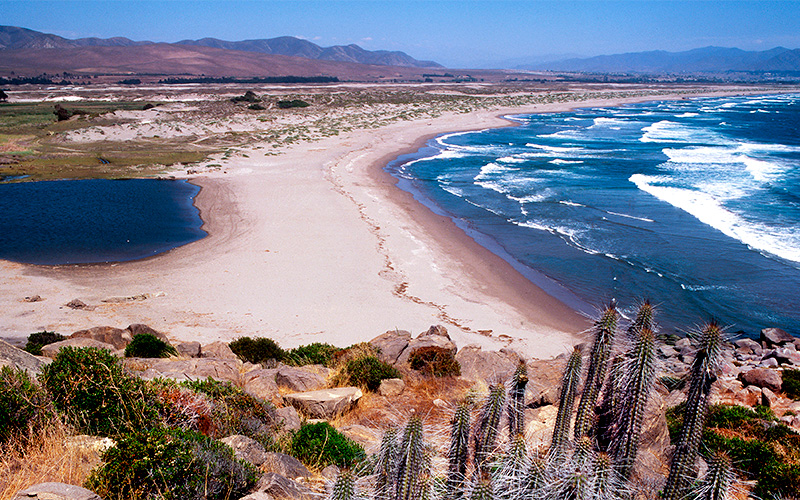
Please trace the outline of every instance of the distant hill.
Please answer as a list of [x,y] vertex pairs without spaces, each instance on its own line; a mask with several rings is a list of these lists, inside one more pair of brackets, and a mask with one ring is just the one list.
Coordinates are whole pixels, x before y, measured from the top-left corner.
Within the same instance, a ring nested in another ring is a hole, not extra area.
[[526,66],[518,69],[602,73],[638,73],[655,74],[750,72],[800,72],[800,49],[790,49],[779,47],[764,51],[746,51],[735,48],[727,48],[711,46],[682,52],[651,51],[582,58],[577,58]]
[[[443,67],[432,61],[419,61],[400,51],[368,51],[356,45],[321,47],[311,42],[293,37],[285,36],[271,39],[249,40],[234,42],[208,38],[180,41],[175,45],[185,45],[207,47],[229,50],[298,57],[321,60],[347,62],[362,64],[405,67],[438,68]],[[153,41],[135,41],[122,37],[104,39],[94,38],[69,39],[24,28],[9,26],[0,26],[0,50],[49,49],[63,49],[87,47],[129,47],[154,45]]]

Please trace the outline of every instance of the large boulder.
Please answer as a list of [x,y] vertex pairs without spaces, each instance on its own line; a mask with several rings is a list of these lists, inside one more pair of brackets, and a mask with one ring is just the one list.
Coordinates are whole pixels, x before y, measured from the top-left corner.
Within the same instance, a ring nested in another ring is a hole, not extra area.
[[526,387],[526,398],[528,406],[533,407],[556,404],[558,401],[560,388],[564,370],[566,365],[566,359],[547,359],[545,360],[530,360],[527,364],[527,368],[529,381]]
[[789,343],[794,343],[795,337],[780,328],[766,328],[761,330],[760,336],[760,340],[767,343],[768,346],[779,345]]
[[201,347],[201,357],[204,358],[227,359],[240,359],[232,351],[227,343],[219,341]]
[[177,342],[174,346],[179,355],[183,357],[192,358],[196,358],[201,357],[201,344],[196,341],[190,341],[186,342]]
[[149,334],[154,336],[165,342],[169,343],[167,336],[163,333],[156,330],[147,325],[141,324],[132,324],[127,327],[127,331],[129,331],[132,337],[141,334]]
[[305,392],[317,390],[326,387],[327,381],[324,377],[308,369],[283,365],[277,369],[275,376],[275,381],[279,387],[283,387],[294,392]]
[[363,395],[362,391],[355,387],[342,387],[322,390],[289,394],[283,396],[284,402],[294,407],[298,410],[314,418],[329,419],[350,409]]
[[13,368],[18,368],[24,370],[32,377],[37,377],[43,367],[47,362],[23,350],[19,349],[4,341],[0,340],[0,366],[4,365]]
[[309,477],[312,473],[296,458],[286,454],[275,452],[269,452],[265,454],[265,460],[260,464],[261,468],[264,472],[271,472],[276,473],[287,478],[293,479]]
[[234,384],[239,384],[241,361],[232,359],[206,359],[202,358],[178,359],[163,359],[156,361],[146,370],[140,374],[141,378],[148,380],[156,378],[166,378],[178,381],[199,380],[209,378]]
[[42,355],[51,358],[55,358],[61,348],[66,347],[81,348],[90,347],[107,350],[113,353],[118,350],[111,344],[88,338],[79,337],[77,338],[69,338],[65,340],[49,344],[42,347]]
[[289,499],[310,500],[314,495],[312,491],[308,488],[279,474],[271,472],[267,472],[260,479],[256,487],[256,492],[262,492],[267,494],[276,499]]
[[132,335],[130,331],[108,326],[101,326],[77,331],[70,335],[70,339],[81,338],[91,339],[112,345],[116,350],[123,349],[129,344],[132,339]]
[[431,327],[428,331],[422,333],[417,337],[411,340],[408,345],[399,356],[397,360],[397,364],[406,364],[412,355],[421,349],[433,348],[448,352],[455,357],[457,348],[450,338],[445,328],[439,324]]
[[410,332],[398,330],[391,330],[369,341],[370,345],[378,350],[378,358],[389,364],[395,364],[399,356],[406,348],[411,340],[411,336]]
[[77,486],[68,484],[53,482],[46,482],[33,485],[23,490],[19,491],[13,500],[103,500],[97,494],[87,489]]
[[233,435],[220,439],[221,442],[231,447],[234,451],[236,458],[246,461],[258,467],[262,465],[267,459],[267,451],[261,444],[249,437],[242,435]]
[[455,358],[459,362],[461,369],[461,377],[474,382],[484,382],[488,384],[506,381],[513,375],[519,363],[520,359],[518,355],[511,350],[493,351],[483,351],[479,345],[468,345],[459,350]]
[[241,380],[243,384],[243,390],[254,397],[264,400],[271,400],[279,395],[279,388],[276,382],[276,378],[277,369],[257,369],[241,375]]
[[743,383],[750,385],[754,385],[761,388],[765,387],[775,392],[780,392],[782,383],[782,378],[780,373],[774,370],[763,368],[758,368],[741,373],[739,377]]

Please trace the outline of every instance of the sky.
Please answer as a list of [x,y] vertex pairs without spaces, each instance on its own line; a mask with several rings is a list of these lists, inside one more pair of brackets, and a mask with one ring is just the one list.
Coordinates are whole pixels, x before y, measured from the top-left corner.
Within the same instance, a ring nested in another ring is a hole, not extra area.
[[369,50],[401,50],[418,59],[433,60],[451,68],[497,67],[574,56],[588,56],[652,50],[682,51],[711,45],[761,51],[778,46],[800,49],[800,1],[652,0],[615,1],[593,0],[277,0],[14,0],[0,0],[0,25],[18,26],[71,38],[123,36],[135,40],[165,42],[212,37],[227,40],[266,38],[288,35],[304,38],[323,46],[355,43]]

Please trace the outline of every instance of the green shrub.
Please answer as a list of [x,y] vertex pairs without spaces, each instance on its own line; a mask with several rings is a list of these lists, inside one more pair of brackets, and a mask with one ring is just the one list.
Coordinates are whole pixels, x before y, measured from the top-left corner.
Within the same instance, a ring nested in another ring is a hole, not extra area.
[[340,433],[326,421],[312,424],[304,424],[293,437],[291,447],[291,454],[310,467],[320,469],[332,464],[342,467],[349,467],[367,457],[363,448]]
[[13,439],[27,440],[33,433],[41,428],[54,417],[53,407],[49,399],[42,389],[38,387],[26,372],[20,369],[14,369],[4,366],[0,370],[0,424],[0,445],[6,444]]
[[24,350],[34,355],[42,355],[42,347],[49,344],[64,340],[66,337],[55,332],[49,331],[42,331],[40,332],[34,333],[28,336],[27,343]]
[[276,342],[269,338],[258,337],[253,339],[249,337],[242,337],[230,342],[229,346],[232,351],[244,361],[255,363],[264,363],[272,361],[270,360],[281,361],[285,358],[285,352]]
[[192,431],[159,428],[122,436],[115,445],[103,454],[103,464],[94,470],[85,485],[106,500],[149,500],[154,499],[173,500],[228,500],[242,497],[253,487],[257,479],[257,472],[253,466],[234,458],[233,450],[222,443]]
[[296,99],[294,100],[280,100],[277,102],[279,109],[286,109],[298,107],[307,107],[311,105],[307,102],[302,100]]
[[125,349],[125,357],[156,358],[165,358],[171,355],[177,356],[177,352],[174,347],[160,339],[154,335],[147,333],[142,333],[134,336],[132,340]]
[[421,348],[414,352],[409,359],[410,364],[412,369],[431,375],[439,377],[448,376],[456,376],[460,375],[460,365],[451,351],[439,347],[431,346]]
[[360,387],[373,392],[378,389],[382,380],[393,378],[400,378],[401,374],[393,367],[382,361],[375,356],[370,355],[353,359],[347,361],[342,371],[341,379],[349,385]]
[[246,91],[244,95],[235,97],[230,100],[235,103],[242,102],[247,102],[254,103],[262,101],[254,92],[250,91]]
[[53,362],[43,368],[40,380],[50,395],[57,409],[65,414],[70,421],[84,432],[96,435],[112,436],[138,429],[148,428],[158,421],[158,408],[154,396],[143,381],[125,374],[120,360],[104,349],[64,347],[60,350]]
[[256,103],[255,103],[248,106],[248,109],[253,110],[265,110],[266,108],[260,104]]
[[782,391],[784,395],[795,400],[800,400],[800,369],[785,369],[782,373]]
[[326,343],[314,343],[305,345],[289,350],[285,354],[284,361],[288,364],[296,366],[300,366],[312,364],[319,364],[331,367],[336,359],[336,355],[342,351],[342,349]]

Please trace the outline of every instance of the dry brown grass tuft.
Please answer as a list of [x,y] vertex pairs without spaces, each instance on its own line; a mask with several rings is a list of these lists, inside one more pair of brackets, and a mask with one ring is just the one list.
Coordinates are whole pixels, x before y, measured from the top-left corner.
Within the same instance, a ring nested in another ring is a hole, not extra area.
[[44,482],[58,482],[82,486],[92,469],[100,464],[99,452],[91,447],[69,445],[70,430],[62,423],[54,423],[27,441],[27,445],[22,445],[18,442],[9,443],[4,449],[0,450],[0,500],[14,499],[17,492],[32,485]]

